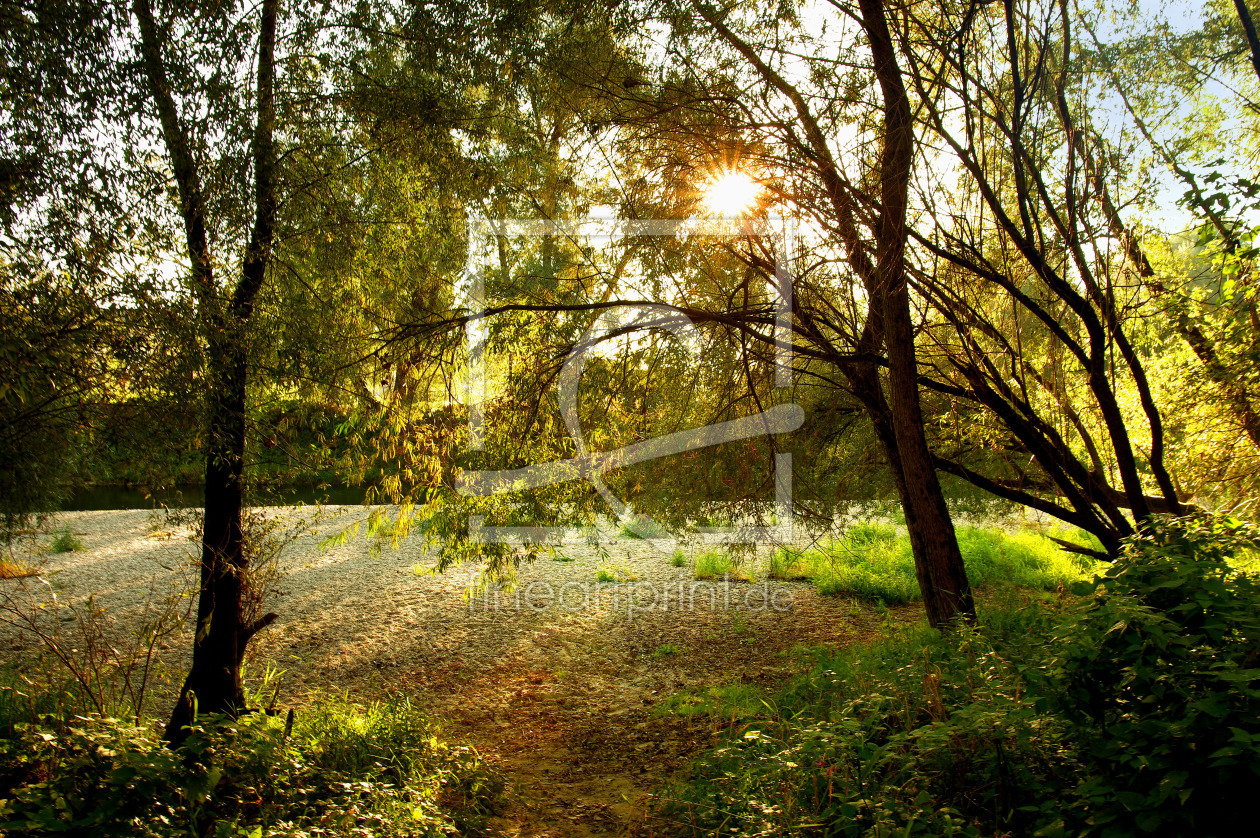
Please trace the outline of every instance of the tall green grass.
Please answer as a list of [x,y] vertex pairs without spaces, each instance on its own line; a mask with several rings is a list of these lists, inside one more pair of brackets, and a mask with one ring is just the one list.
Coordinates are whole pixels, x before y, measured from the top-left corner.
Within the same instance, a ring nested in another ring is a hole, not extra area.
[[[772,578],[808,578],[814,580],[821,595],[845,594],[892,604],[903,604],[921,599],[909,539],[889,524],[861,523],[849,529],[842,536],[811,549],[779,548],[769,562]],[[1068,552],[1046,536],[1030,532],[1011,532],[998,528],[959,527],[956,534],[972,586],[1008,584],[1044,590],[1088,578],[1093,569],[1093,562]],[[1084,533],[1055,531],[1054,537],[1098,549]]]
[[984,625],[946,637],[921,627],[904,629],[876,643],[842,650],[818,649],[805,652],[807,672],[763,704],[761,712],[738,716],[728,741],[702,757],[685,778],[666,787],[649,819],[659,821],[671,835],[727,835],[914,836],[1030,834],[1082,776],[1075,754],[1064,746],[1066,725],[1056,719],[1041,719],[1015,662],[1027,660],[1028,645],[1044,645],[1053,625],[1046,612],[986,609]]

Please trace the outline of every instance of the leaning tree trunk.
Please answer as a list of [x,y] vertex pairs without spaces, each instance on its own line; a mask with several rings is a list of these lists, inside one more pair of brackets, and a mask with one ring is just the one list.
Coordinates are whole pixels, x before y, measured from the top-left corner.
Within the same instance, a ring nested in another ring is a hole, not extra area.
[[894,469],[900,464],[900,488],[915,555],[918,580],[931,626],[946,627],[959,617],[975,620],[974,602],[952,522],[925,438],[918,383],[918,371],[904,257],[908,235],[906,225],[908,185],[914,153],[913,125],[909,101],[901,76],[881,0],[860,0],[859,6],[883,100],[884,144],[880,160],[880,187],[881,209],[877,230],[876,288],[882,309],[884,342],[887,354],[892,429],[897,453]]

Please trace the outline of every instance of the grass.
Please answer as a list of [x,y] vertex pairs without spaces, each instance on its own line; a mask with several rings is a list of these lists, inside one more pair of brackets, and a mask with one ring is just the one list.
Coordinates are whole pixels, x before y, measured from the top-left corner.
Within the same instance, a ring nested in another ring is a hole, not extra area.
[[717,580],[726,579],[731,581],[750,582],[755,581],[755,575],[751,567],[737,561],[728,553],[722,550],[710,550],[697,557],[695,563],[694,578],[698,580]]
[[[1250,828],[1248,799],[1260,750],[1260,691],[1254,689],[1254,651],[1260,640],[1260,582],[1232,566],[1260,541],[1253,529],[1236,537],[1225,524],[1190,520],[1156,523],[1094,582],[1079,587],[1080,598],[1004,586],[985,593],[978,624],[939,633],[921,624],[893,629],[888,636],[857,646],[796,649],[802,673],[756,707],[749,697],[717,691],[685,691],[662,703],[662,711],[691,716],[706,714],[730,724],[726,740],[658,795],[648,820],[673,836],[819,834],[835,836],[1044,835],[1235,835]],[[978,574],[1009,571],[1044,583],[1056,569],[1030,560],[1045,556],[1040,543],[974,532],[965,534]],[[866,531],[877,543],[896,544],[886,533]]]
[[81,551],[85,549],[85,545],[79,536],[71,531],[67,528],[63,528],[58,534],[51,545],[52,552],[60,554],[63,553]]
[[666,643],[659,646],[652,654],[652,659],[659,660],[677,654],[681,651],[676,645]]
[[597,582],[604,583],[625,583],[637,581],[639,577],[627,568],[618,562],[606,561],[600,564],[596,571]]
[[680,568],[685,567],[687,563],[687,559],[682,550],[675,550],[670,559],[670,564],[675,567]]
[[[781,548],[770,558],[769,573],[773,579],[813,579],[821,595],[850,595],[891,604],[903,604],[921,599],[908,537],[899,535],[893,526],[863,522],[851,528],[838,538],[808,550]],[[1046,536],[1030,532],[1011,532],[997,528],[958,527],[957,537],[973,588],[1006,583],[1045,591],[1089,577],[1094,564],[1066,551]],[[1055,537],[1096,548],[1083,533],[1054,531]]]
[[733,724],[765,712],[768,706],[761,690],[751,685],[738,683],[700,688],[694,688],[671,695],[653,709],[653,714],[658,716],[673,715],[689,718],[708,716],[716,721]]
[[669,532],[656,522],[648,518],[637,518],[632,521],[622,525],[618,532],[619,537],[636,540],[662,538],[666,538],[670,536]]
[[828,646],[797,650],[806,671],[774,694],[765,695],[746,685],[687,691],[671,697],[657,711],[690,717],[706,714],[730,726],[726,743],[700,758],[688,776],[669,785],[659,797],[651,819],[671,824],[676,835],[795,834],[803,823],[824,827],[818,834],[843,836],[972,834],[963,828],[969,821],[999,828],[973,834],[1025,834],[1017,828],[1033,817],[1016,809],[1046,803],[1037,795],[1070,785],[1077,777],[1071,755],[1062,751],[1061,729],[1039,721],[1033,698],[1015,688],[1022,680],[1012,662],[1041,658],[1027,653],[1050,636],[1054,621],[1049,613],[987,608],[984,629],[950,638],[920,627],[903,629],[880,641],[838,651]]

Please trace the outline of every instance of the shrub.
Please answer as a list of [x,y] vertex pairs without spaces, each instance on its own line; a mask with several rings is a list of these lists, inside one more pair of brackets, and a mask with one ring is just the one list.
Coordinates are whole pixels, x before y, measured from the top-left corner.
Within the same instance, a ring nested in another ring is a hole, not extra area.
[[84,717],[63,732],[24,725],[13,739],[0,740],[0,779],[14,790],[0,805],[0,828],[39,834],[67,832],[97,836],[256,835],[358,835],[434,836],[481,830],[503,783],[483,767],[473,751],[443,745],[433,724],[406,701],[396,699],[362,708],[335,698],[299,715],[290,731],[282,718],[252,713],[232,723],[220,718],[203,718],[180,752],[168,750],[149,729],[97,716]]
[[1075,622],[1060,635],[1057,672],[1062,681],[1061,711],[1077,727],[1077,738],[1095,769],[1081,790],[1097,811],[1087,825],[1098,834],[1223,835],[1243,834],[1251,817],[1249,797],[1260,784],[1260,583],[1230,565],[1260,545],[1260,533],[1233,519],[1159,517],[1127,544],[1121,557],[1091,585],[1094,594]]

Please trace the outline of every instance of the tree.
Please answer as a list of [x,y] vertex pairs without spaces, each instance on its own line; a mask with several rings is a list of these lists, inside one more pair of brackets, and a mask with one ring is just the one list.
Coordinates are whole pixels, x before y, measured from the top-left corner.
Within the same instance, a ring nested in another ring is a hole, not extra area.
[[[907,195],[916,149],[910,106],[881,4],[864,2],[846,12],[859,23],[871,58],[869,84],[878,88],[882,123],[872,128],[870,142],[879,150],[856,186],[849,179],[813,103],[756,46],[732,28],[727,14],[698,3],[694,8],[699,19],[743,60],[763,89],[764,117],[739,114],[755,109],[756,98],[743,96],[727,116],[743,131],[768,133],[778,149],[767,154],[777,169],[799,182],[791,197],[817,215],[844,253],[845,264],[859,280],[865,296],[865,319],[856,327],[835,322],[840,309],[831,293],[798,275],[793,284],[797,338],[816,345],[817,356],[834,363],[846,380],[845,386],[867,411],[891,469],[901,498],[930,624],[945,627],[958,615],[974,618],[974,605],[949,513],[927,446],[919,394],[914,332],[905,264]],[[704,113],[720,95],[706,91],[687,104]],[[824,334],[850,332],[851,349],[839,349]],[[868,202],[881,208],[878,213],[864,213],[856,193],[864,188]],[[887,388],[879,371],[886,357]],[[693,24],[679,23],[684,32]]]
[[253,177],[252,228],[241,264],[239,280],[228,286],[218,280],[209,236],[211,227],[201,168],[192,151],[192,140],[176,109],[162,29],[156,20],[149,0],[136,0],[133,9],[141,37],[139,51],[149,94],[161,124],[162,136],[176,185],[190,264],[190,284],[197,301],[206,346],[210,402],[206,454],[205,501],[199,593],[192,666],[166,729],[168,738],[178,743],[199,712],[236,714],[245,706],[240,670],[247,645],[255,634],[278,617],[271,612],[247,624],[244,593],[248,569],[242,531],[247,375],[247,329],[272,256],[277,204],[275,140],[275,52],[278,0],[265,0],[259,12],[254,127],[249,154]]
[[[1087,36],[1081,66],[1120,99],[1132,137],[1107,137],[1110,150],[1125,144],[1131,156],[1146,154],[1151,180],[1163,168],[1183,192],[1177,203],[1194,218],[1189,230],[1155,231],[1160,222],[1126,222],[1113,210],[1113,234],[1122,241],[1150,293],[1165,313],[1170,330],[1182,340],[1195,358],[1194,373],[1178,376],[1180,388],[1200,393],[1190,404],[1207,406],[1216,437],[1235,431],[1252,454],[1228,458],[1230,467],[1222,470],[1217,457],[1191,456],[1185,464],[1189,481],[1225,500],[1244,499],[1255,486],[1256,454],[1260,454],[1260,412],[1257,408],[1260,349],[1254,263],[1254,226],[1247,219],[1257,206],[1253,144],[1257,135],[1256,54],[1255,26],[1247,3],[1237,0],[1209,4],[1190,28],[1174,31],[1158,12],[1136,10],[1120,18],[1114,32],[1103,39],[1090,15],[1078,12],[1079,25]],[[1196,467],[1205,462],[1214,464],[1210,471]],[[1199,444],[1188,449],[1203,453]]]
[[[847,254],[847,266],[857,275],[865,296],[866,317],[860,326],[835,322],[840,309],[827,290],[798,279],[794,284],[795,328],[802,354],[819,364],[833,364],[848,379],[847,387],[869,411],[902,497],[930,619],[934,625],[948,625],[955,615],[974,616],[974,607],[949,516],[924,439],[916,376],[913,329],[904,267],[906,191],[914,149],[906,93],[898,85],[893,48],[880,8],[863,6],[863,19],[879,72],[868,79],[882,91],[885,123],[872,132],[872,146],[882,148],[869,176],[879,200],[889,201],[889,212],[881,222],[862,215],[816,116],[805,99],[714,11],[701,7],[698,18],[745,59],[762,85],[787,101],[787,114],[777,110],[770,118],[791,123],[784,131],[794,171],[818,199],[814,206]],[[590,125],[596,135],[609,123],[623,126],[622,149],[639,142],[640,148],[626,157],[642,161],[663,150],[666,167],[681,156],[678,146],[687,143],[731,148],[740,146],[730,135],[747,126],[731,116],[750,103],[729,92],[736,88],[705,84],[692,75],[658,85],[643,82],[644,68],[600,66],[581,79],[605,104]],[[761,369],[773,369],[773,305],[764,297],[748,293],[750,275],[774,275],[768,254],[731,252],[750,274],[734,295],[717,287],[711,298],[689,302],[679,298],[670,307],[696,324],[727,331],[740,347],[745,370],[752,372],[751,358],[759,354]],[[525,301],[490,308],[489,315],[526,311],[575,316],[595,314],[614,305],[642,305],[646,300],[620,298],[615,269],[610,276],[596,272],[607,288],[599,302],[590,302],[584,286],[547,304]],[[465,321],[459,317],[414,325],[409,334],[431,334]],[[880,382],[883,346],[889,346],[890,385]],[[833,334],[853,333],[851,346],[837,347]],[[646,207],[637,202],[624,207],[628,215],[642,214]],[[647,318],[638,327],[646,330],[664,322]],[[745,397],[759,404],[755,385]],[[687,174],[681,165],[671,175]]]

